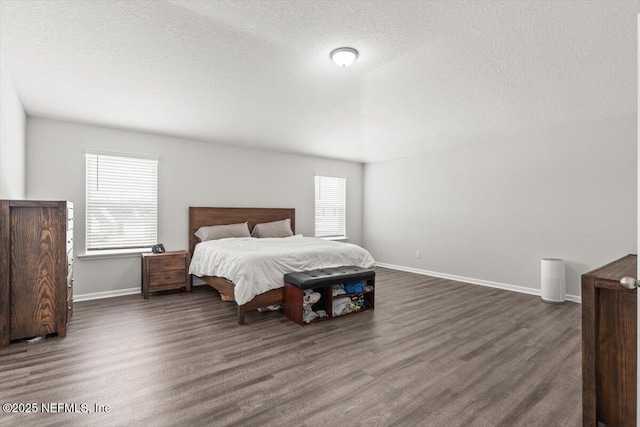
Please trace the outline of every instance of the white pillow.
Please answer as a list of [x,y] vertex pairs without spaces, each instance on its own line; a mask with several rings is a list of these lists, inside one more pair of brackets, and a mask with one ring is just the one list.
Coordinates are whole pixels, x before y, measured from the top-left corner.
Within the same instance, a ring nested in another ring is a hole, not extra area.
[[286,220],[277,221],[266,223],[256,224],[251,234],[252,237],[264,238],[268,238],[272,237],[277,238],[289,237],[294,235],[291,228],[291,219],[284,219]]
[[194,234],[201,242],[226,238],[237,237],[251,237],[247,222],[242,223],[225,225],[209,226],[200,227]]

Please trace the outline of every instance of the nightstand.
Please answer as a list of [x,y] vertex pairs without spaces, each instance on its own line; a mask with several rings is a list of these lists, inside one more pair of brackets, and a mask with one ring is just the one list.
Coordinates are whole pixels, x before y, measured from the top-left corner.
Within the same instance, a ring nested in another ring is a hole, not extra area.
[[191,292],[192,288],[192,282],[191,277],[188,273],[190,258],[190,253],[186,251],[173,251],[162,253],[142,253],[142,292],[144,299],[149,299],[149,292],[173,289],[185,288],[187,292]]

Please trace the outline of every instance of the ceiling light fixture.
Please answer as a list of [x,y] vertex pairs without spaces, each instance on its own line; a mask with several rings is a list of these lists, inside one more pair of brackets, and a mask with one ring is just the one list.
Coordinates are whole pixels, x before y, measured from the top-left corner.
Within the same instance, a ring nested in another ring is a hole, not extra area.
[[330,58],[339,66],[344,68],[352,64],[357,58],[359,54],[357,50],[353,48],[347,47],[342,47],[334,50],[330,53]]

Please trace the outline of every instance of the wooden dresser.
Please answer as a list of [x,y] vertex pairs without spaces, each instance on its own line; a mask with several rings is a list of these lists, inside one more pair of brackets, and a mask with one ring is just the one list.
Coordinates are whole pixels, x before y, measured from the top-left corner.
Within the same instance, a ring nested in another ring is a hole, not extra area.
[[582,344],[583,392],[583,427],[595,427],[600,423],[610,426],[636,426],[636,380],[637,358],[636,344],[637,334],[636,314],[637,310],[637,291],[623,288],[619,280],[626,276],[637,277],[637,255],[628,255],[614,262],[582,275]]
[[0,347],[9,345],[10,341],[56,333],[60,337],[66,336],[68,322],[72,314],[73,306],[73,203],[64,201],[32,201],[0,200]]

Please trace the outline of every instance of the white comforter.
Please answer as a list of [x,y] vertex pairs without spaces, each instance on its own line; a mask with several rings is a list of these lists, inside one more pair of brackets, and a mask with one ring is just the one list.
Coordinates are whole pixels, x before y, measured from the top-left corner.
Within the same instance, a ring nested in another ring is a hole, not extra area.
[[374,260],[369,252],[357,245],[301,236],[294,236],[286,238],[233,238],[209,241],[200,243],[196,246],[188,273],[198,276],[215,276],[225,278],[233,282],[236,302],[241,305],[250,301],[257,295],[270,290],[283,287],[283,278],[285,273],[350,265],[354,265],[366,268],[374,267]]

